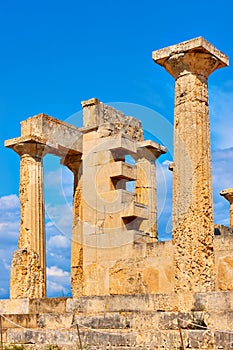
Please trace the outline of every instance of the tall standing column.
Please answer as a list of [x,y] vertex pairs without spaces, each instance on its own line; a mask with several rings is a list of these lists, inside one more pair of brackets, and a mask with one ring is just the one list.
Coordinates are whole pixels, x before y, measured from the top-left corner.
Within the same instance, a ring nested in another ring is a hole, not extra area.
[[208,97],[208,76],[215,70],[228,65],[228,58],[203,38],[201,37],[153,52],[153,60],[162,66],[176,79],[175,90],[174,131],[173,208],[173,238],[175,253],[175,291],[192,291],[196,292],[212,290],[214,286],[214,267],[213,240],[214,229],[213,220],[212,185],[209,118]]
[[140,226],[140,230],[148,234],[149,234],[151,241],[158,241],[157,216],[157,209],[156,186],[156,161],[160,155],[166,153],[166,148],[149,140],[138,143],[137,152],[135,156],[136,161],[137,177],[135,186],[135,190],[138,202],[148,206],[148,219],[143,220]]
[[77,297],[81,296],[83,292],[83,240],[82,233],[83,235],[82,224],[82,154],[76,155],[70,155],[66,156],[64,160],[62,160],[62,164],[66,166],[73,172],[74,178],[73,206],[72,232],[71,260],[71,280],[72,296]]
[[20,233],[18,244],[18,249],[14,254],[12,262],[10,296],[13,298],[27,297],[34,298],[41,298],[46,296],[46,265],[45,242],[44,204],[43,171],[42,158],[44,154],[44,150],[45,146],[40,144],[27,142],[23,143],[18,142],[11,147],[20,155],[20,208],[21,212]]

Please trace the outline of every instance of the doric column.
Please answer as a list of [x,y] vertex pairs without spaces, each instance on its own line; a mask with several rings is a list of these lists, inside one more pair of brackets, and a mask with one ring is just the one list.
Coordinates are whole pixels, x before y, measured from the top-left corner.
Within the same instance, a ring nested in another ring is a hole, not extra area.
[[209,110],[208,105],[208,76],[215,70],[228,65],[228,58],[204,39],[200,37],[186,42],[153,52],[153,60],[162,66],[176,79],[175,90],[174,131],[173,204],[173,239],[175,247],[175,290],[205,291],[212,290],[214,286],[214,271],[213,236],[214,232],[213,219],[212,186],[210,143]]
[[229,189],[222,190],[220,193],[221,197],[222,196],[229,202],[230,206],[230,227],[233,228],[233,188],[227,188]]
[[80,154],[78,155],[74,155],[66,156],[64,160],[62,160],[62,164],[66,166],[73,172],[74,178],[73,206],[72,232],[71,260],[71,283],[72,293],[73,297],[77,297],[82,295],[83,291],[83,241],[82,232],[83,234],[82,225],[82,155]]
[[157,209],[156,186],[156,161],[160,155],[166,153],[166,148],[154,142],[150,141],[143,141],[138,143],[137,152],[134,156],[136,160],[137,180],[136,178],[135,189],[137,201],[138,202],[148,206],[148,219],[143,220],[140,226],[140,230],[149,235],[152,241],[158,241],[157,218]]
[[42,158],[44,154],[44,150],[45,146],[40,144],[27,142],[22,143],[18,142],[12,147],[20,156],[20,208],[21,212],[20,233],[18,244],[18,249],[14,254],[12,263],[11,278],[11,288],[10,292],[11,298],[27,297],[34,298],[41,298],[46,296],[46,265],[45,242],[44,204],[43,171]]

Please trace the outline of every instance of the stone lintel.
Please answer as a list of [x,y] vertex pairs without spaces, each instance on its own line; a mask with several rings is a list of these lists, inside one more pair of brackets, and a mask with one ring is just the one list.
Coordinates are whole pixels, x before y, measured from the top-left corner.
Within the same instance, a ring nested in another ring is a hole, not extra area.
[[151,140],[143,140],[145,141],[138,142],[137,145],[137,153],[139,156],[140,157],[151,158],[151,157],[156,159],[160,157],[160,155],[165,154],[167,151],[166,147],[163,146]]
[[136,141],[124,134],[120,133],[119,134],[113,135],[99,139],[99,143],[95,148],[95,152],[105,151],[108,150],[113,152],[115,157],[117,158],[121,158],[127,154],[131,154],[132,155],[136,153]]
[[224,53],[220,51],[216,48],[210,43],[207,40],[200,36],[200,37],[195,38],[181,43],[169,46],[165,48],[159,50],[153,51],[152,56],[153,60],[158,64],[162,66],[164,66],[165,61],[170,57],[176,54],[179,54],[187,52],[197,52],[208,53],[213,56],[218,60],[218,68],[224,67],[229,65],[229,58]]
[[220,192],[221,197],[222,196],[231,203],[233,202],[233,188],[227,188],[229,189],[225,189]]
[[4,143],[5,147],[10,148],[14,150],[18,153],[20,153],[16,150],[20,148],[22,149],[24,145],[31,143],[33,144],[37,144],[44,147],[44,154],[50,153],[51,154],[61,157],[63,157],[67,155],[71,155],[82,154],[82,139],[80,139],[75,143],[70,146],[64,145],[61,143],[57,143],[44,137],[42,137],[35,135],[31,135],[29,136],[24,136],[7,140]]
[[62,121],[48,115],[44,113],[40,113],[40,114],[32,116],[23,121],[20,122],[21,126],[22,137],[23,136],[30,135],[31,133],[33,134],[42,133],[46,134],[46,131],[50,131],[51,127],[55,128],[59,126],[59,125],[65,128],[73,129],[76,133],[78,129],[78,128],[71,124]]
[[41,145],[46,145],[46,139],[44,138],[39,137],[35,135],[30,135],[32,136],[26,136],[5,140],[4,145],[5,147],[14,149],[16,147],[22,145],[22,147],[24,143],[37,143]]

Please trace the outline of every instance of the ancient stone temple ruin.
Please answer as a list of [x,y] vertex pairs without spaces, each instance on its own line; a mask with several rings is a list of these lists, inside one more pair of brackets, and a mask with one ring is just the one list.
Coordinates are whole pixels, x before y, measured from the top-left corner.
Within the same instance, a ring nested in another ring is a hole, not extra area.
[[[21,217],[18,247],[13,256],[11,269],[10,300],[0,301],[0,310],[4,342],[33,343],[38,350],[49,344],[57,344],[62,349],[73,349],[74,343],[81,340],[93,349],[167,349],[184,348],[203,349],[232,348],[233,340],[233,325],[231,318],[233,307],[233,244],[232,240],[233,212],[233,189],[222,190],[221,194],[230,202],[230,228],[220,225],[214,226],[213,211],[209,113],[208,100],[208,77],[213,71],[228,65],[228,57],[200,36],[195,39],[152,52],[154,62],[164,67],[175,79],[174,144],[174,162],[170,168],[173,172],[172,241],[159,242],[157,224],[156,177],[156,163],[161,154],[166,154],[166,146],[144,138],[143,127],[138,119],[128,116],[94,98],[82,102],[83,114],[83,127],[79,128],[42,114],[27,119],[21,123],[21,137],[5,141],[5,146],[14,150],[20,157],[20,195]],[[43,158],[47,153],[59,157],[62,165],[69,168],[73,174],[73,208],[71,262],[71,276],[72,298],[56,298],[46,299],[46,262],[43,166]],[[134,191],[128,191],[128,184],[135,180]],[[129,156],[134,159],[133,165],[126,162]],[[44,328],[48,338],[40,335]]]

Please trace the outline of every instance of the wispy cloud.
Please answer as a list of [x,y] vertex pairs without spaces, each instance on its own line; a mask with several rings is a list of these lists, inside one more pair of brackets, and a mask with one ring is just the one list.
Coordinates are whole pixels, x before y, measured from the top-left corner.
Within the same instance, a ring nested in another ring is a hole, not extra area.
[[47,274],[48,278],[47,287],[47,295],[50,296],[66,296],[70,295],[70,273],[56,266],[52,266],[49,268],[47,268]]

